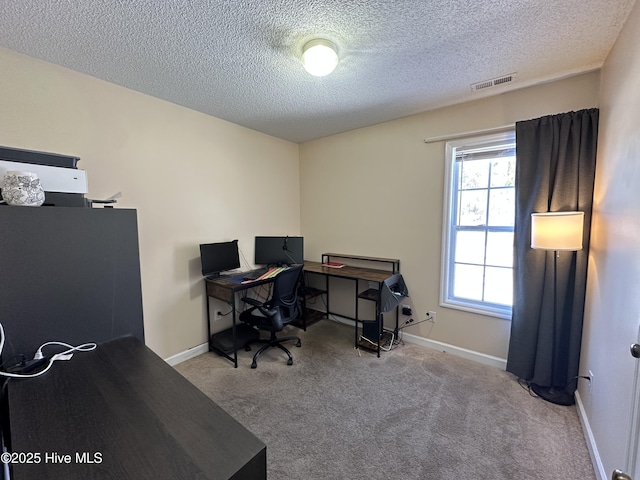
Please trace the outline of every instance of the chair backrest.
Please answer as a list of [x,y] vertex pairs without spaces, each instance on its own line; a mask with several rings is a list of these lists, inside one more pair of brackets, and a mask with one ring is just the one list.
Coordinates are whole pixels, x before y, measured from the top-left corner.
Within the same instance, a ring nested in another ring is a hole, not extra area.
[[279,308],[283,321],[287,323],[297,317],[298,311],[298,285],[303,266],[298,264],[280,273],[275,279],[273,283],[273,293],[269,304],[270,308]]

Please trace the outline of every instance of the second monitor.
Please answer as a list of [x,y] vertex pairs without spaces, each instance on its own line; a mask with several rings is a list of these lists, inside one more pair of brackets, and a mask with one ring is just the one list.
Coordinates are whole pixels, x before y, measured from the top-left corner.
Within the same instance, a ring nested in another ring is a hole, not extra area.
[[299,236],[255,236],[255,258],[254,263],[257,265],[281,265],[300,264],[304,263],[303,242],[303,237]]

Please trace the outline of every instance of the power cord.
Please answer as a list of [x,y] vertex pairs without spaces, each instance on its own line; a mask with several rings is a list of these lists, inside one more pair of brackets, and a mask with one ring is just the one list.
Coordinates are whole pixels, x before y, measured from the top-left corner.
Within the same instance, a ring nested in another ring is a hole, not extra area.
[[[45,343],[38,348],[34,356],[33,360],[25,362],[25,365],[21,368],[22,372],[35,370],[41,366],[46,365],[43,369],[34,373],[17,373],[4,371],[0,371],[0,376],[15,378],[33,378],[44,374],[50,369],[55,361],[71,360],[74,352],[87,352],[97,349],[97,344],[92,342],[83,344],[78,346],[73,346],[67,343],[54,341]],[[67,350],[55,354],[50,357],[46,357],[43,353],[43,348],[53,345],[67,347]],[[4,348],[5,338],[5,333],[1,322],[0,325],[0,356]]]
[[[385,329],[385,331],[386,331],[391,334],[391,340],[387,343],[389,347],[384,347],[381,343],[380,347],[380,350],[387,352],[391,350],[394,346],[395,336],[393,332]],[[369,343],[377,348],[378,344],[375,342],[362,335],[359,337],[360,341],[365,341]]]
[[399,329],[403,329],[409,326],[412,326],[420,324],[426,322],[431,322],[431,318],[427,318],[422,320],[414,321],[413,318],[409,318],[398,327]]
[[[522,378],[518,378],[518,383],[523,389],[527,390],[530,395],[535,398],[540,398],[533,390],[531,381]],[[563,390],[569,387],[569,386],[574,380],[585,379],[591,382],[591,376],[579,375],[574,377],[573,377],[563,389]]]
[[65,352],[59,353],[53,356],[59,356],[71,354],[76,351],[90,351],[94,350],[98,346],[94,343],[86,343],[78,346],[74,346],[63,342],[51,341],[53,342],[47,342],[39,347],[34,356],[34,360],[44,359],[44,356],[42,352],[43,348],[50,345],[63,346],[69,348]]
[[243,251],[239,248],[238,250],[241,258],[244,263],[247,270],[249,270],[251,269],[250,265],[245,256]]

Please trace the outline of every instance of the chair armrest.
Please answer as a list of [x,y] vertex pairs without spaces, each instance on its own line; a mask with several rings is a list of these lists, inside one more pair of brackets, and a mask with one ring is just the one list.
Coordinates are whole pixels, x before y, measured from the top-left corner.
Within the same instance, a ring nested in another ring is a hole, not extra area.
[[241,300],[244,302],[257,307],[261,307],[265,305],[264,302],[257,300],[253,298],[247,297],[243,297]]
[[267,318],[279,317],[279,310],[275,308],[270,308],[268,303],[262,302],[258,300],[248,297],[243,297],[241,300],[255,307],[253,310],[256,308]]
[[257,306],[258,310],[267,318],[272,318],[278,316],[280,312],[277,308],[271,309],[261,306]]

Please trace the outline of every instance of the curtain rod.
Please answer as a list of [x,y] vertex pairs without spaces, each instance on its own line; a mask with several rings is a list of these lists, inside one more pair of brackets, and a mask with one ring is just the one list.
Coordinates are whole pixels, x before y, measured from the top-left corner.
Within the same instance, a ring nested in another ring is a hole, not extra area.
[[424,139],[424,143],[434,143],[447,140],[451,140],[464,138],[478,135],[483,134],[498,133],[503,131],[512,130],[515,128],[515,124],[511,124],[498,127],[496,127],[464,132],[456,134],[451,134],[445,135],[426,138]]

